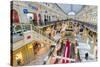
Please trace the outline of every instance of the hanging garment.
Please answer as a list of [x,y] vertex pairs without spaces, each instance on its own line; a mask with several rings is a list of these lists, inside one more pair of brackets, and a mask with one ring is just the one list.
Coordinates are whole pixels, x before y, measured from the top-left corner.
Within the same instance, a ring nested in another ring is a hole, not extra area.
[[[67,39],[65,48],[64,53],[64,57],[69,58],[70,58],[70,41]],[[69,60],[63,59],[62,63],[69,63]]]

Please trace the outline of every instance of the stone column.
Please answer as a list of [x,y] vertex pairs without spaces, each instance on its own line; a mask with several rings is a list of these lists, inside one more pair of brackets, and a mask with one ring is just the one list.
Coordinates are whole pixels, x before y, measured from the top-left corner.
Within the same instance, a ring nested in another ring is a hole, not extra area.
[[96,47],[97,49],[96,42],[96,35],[94,33],[93,38],[93,54],[95,58],[96,56]]

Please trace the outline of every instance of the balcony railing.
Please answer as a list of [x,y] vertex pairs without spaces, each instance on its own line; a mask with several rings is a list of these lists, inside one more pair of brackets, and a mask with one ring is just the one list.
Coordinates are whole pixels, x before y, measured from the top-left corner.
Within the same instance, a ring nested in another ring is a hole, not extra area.
[[32,30],[33,30],[42,35],[46,37],[49,37],[47,38],[53,41],[56,42],[56,40],[50,37],[39,28],[38,28],[33,25],[32,26]]
[[18,41],[25,39],[24,38],[23,32],[30,31],[31,29],[31,28],[30,24],[26,24],[22,23],[21,24],[17,24],[13,25],[11,30],[12,36],[11,35],[12,43],[14,43]]
[[88,22],[78,21],[80,20],[68,19],[79,23],[81,23],[87,27],[89,29],[95,32],[97,32],[97,25],[93,25],[92,23]]
[[59,23],[63,21],[67,21],[67,18],[66,20],[62,20],[52,21],[45,21],[43,25],[41,21],[40,26],[46,26],[47,25]]
[[[14,26],[12,32],[11,30],[12,34],[12,42],[14,43],[25,38],[24,37],[23,34],[24,36],[24,32],[28,31],[32,31],[33,30],[42,35],[46,37],[54,42],[57,42],[52,38],[48,38],[50,37],[43,32],[43,31],[31,24],[27,23],[20,23],[22,24],[18,24]],[[18,26],[21,28],[18,28],[18,30],[15,28]]]

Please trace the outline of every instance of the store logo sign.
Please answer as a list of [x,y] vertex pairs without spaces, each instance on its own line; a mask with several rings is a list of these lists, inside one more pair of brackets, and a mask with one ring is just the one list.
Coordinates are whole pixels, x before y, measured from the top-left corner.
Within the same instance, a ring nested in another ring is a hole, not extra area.
[[27,14],[28,13],[28,9],[23,9],[24,14]]

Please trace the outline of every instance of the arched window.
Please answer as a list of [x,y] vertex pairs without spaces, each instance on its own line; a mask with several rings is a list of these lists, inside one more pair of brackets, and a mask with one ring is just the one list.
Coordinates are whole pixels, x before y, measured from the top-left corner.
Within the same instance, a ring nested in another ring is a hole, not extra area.
[[34,20],[37,21],[37,15],[38,14],[34,13],[33,12]]
[[11,21],[14,23],[19,23],[19,19],[18,12],[14,9],[12,9],[11,12]]

